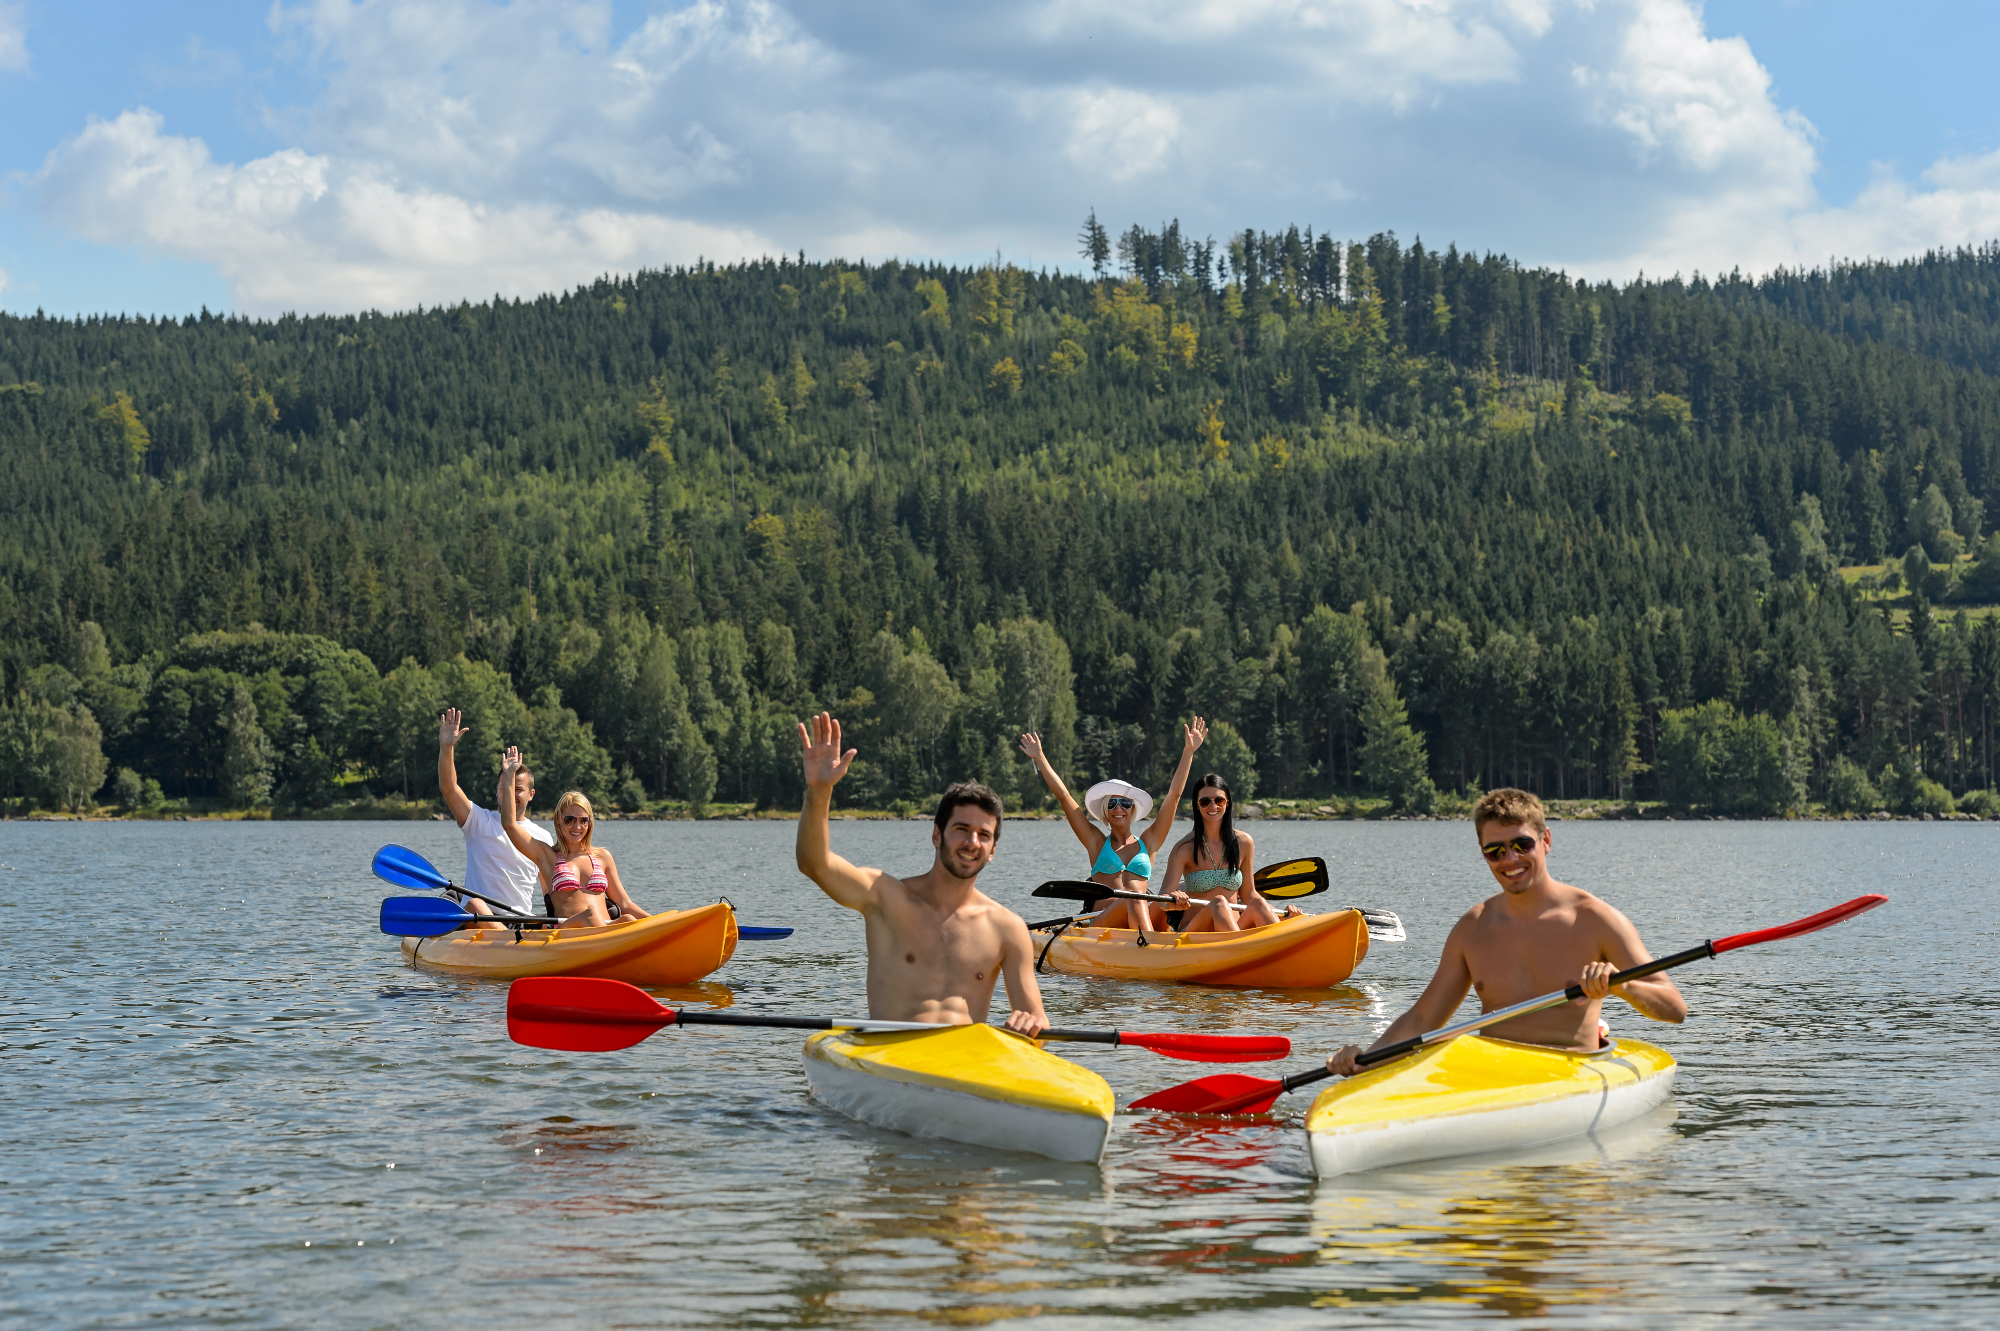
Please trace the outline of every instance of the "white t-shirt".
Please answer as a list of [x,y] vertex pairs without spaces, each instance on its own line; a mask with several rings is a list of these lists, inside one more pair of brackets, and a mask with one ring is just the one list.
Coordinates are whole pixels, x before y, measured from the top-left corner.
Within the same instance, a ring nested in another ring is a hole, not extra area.
[[[507,837],[497,812],[473,805],[462,829],[465,837],[467,866],[464,886],[472,892],[510,904],[526,915],[541,915],[541,884],[535,863],[517,851]],[[553,847],[556,843],[553,834],[534,822],[523,820],[522,825],[531,837]]]

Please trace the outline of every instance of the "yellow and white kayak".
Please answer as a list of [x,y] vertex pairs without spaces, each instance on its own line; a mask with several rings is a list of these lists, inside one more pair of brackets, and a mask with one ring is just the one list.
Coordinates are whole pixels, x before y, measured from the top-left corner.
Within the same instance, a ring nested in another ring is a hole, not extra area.
[[1431,1159],[1532,1146],[1578,1136],[1629,1121],[1659,1106],[1670,1097],[1676,1064],[1666,1051],[1641,1041],[1622,1039],[1595,1053],[1581,1053],[1466,1034],[1357,1075],[1318,1094],[1307,1115],[1306,1128],[1314,1173],[1322,1178]]
[[1264,926],[1232,932],[1148,933],[1141,947],[1139,931],[1078,925],[1059,932],[1052,941],[1047,931],[1031,935],[1047,968],[1065,973],[1124,979],[1141,979],[1242,987],[1323,988],[1344,982],[1367,955],[1370,937],[1361,911],[1351,909],[1320,915],[1302,914]]
[[933,1032],[870,1033],[835,1029],[810,1036],[801,1054],[814,1095],[831,1108],[872,1126],[995,1149],[1031,1152],[1062,1161],[1093,1162],[1100,1160],[1111,1126],[1116,1101],[1108,1084],[1096,1073],[1044,1051],[1038,1043],[980,1024],[942,1027]]
[[739,938],[733,908],[725,901],[701,907],[618,921],[595,927],[511,930],[500,928],[461,929],[436,937],[402,939],[404,958],[419,965],[454,973],[504,979],[554,975],[581,976],[620,980],[643,987],[688,984],[713,972],[733,956]]

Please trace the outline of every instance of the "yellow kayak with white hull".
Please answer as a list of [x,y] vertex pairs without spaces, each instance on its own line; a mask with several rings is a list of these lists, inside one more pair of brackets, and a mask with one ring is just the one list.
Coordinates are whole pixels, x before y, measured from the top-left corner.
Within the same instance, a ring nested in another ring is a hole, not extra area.
[[831,1108],[872,1126],[995,1149],[1030,1152],[1063,1161],[1098,1162],[1111,1128],[1116,1098],[1102,1076],[1044,1051],[1039,1044],[981,1023],[921,1032],[874,1033],[835,1029],[809,1037],[801,1056],[814,1095]]
[[1321,1178],[1427,1160],[1533,1146],[1582,1135],[1632,1120],[1663,1104],[1671,1094],[1676,1063],[1665,1050],[1638,1040],[1621,1039],[1604,1049],[1588,1054],[1467,1034],[1356,1075],[1318,1094],[1307,1115],[1306,1128],[1314,1171]]
[[619,920],[605,926],[543,929],[467,928],[434,937],[404,937],[401,947],[406,959],[421,966],[459,974],[509,980],[533,976],[562,975],[614,979],[644,987],[687,984],[709,975],[732,957],[739,939],[733,908],[725,901],[697,908]]

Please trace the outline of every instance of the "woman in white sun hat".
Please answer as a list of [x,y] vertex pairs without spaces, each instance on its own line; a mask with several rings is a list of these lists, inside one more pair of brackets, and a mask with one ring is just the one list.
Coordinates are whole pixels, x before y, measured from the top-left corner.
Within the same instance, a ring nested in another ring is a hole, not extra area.
[[[1198,716],[1183,726],[1184,748],[1160,814],[1137,836],[1132,827],[1151,812],[1154,802],[1147,792],[1128,782],[1116,779],[1098,782],[1086,791],[1083,807],[1079,806],[1044,754],[1038,734],[1023,733],[1020,743],[1060,805],[1075,835],[1092,857],[1090,880],[1117,890],[1147,892],[1154,858],[1165,843],[1196,752],[1205,740],[1206,722]],[[1154,904],[1107,897],[1095,903],[1095,927],[1164,930],[1169,927],[1162,908]],[[1101,832],[1091,818],[1104,822],[1109,832]]]

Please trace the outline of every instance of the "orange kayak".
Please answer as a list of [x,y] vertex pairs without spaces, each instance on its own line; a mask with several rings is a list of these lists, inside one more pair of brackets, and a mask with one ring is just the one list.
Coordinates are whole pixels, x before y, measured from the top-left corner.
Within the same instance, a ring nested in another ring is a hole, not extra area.
[[1163,934],[1147,932],[1147,946],[1139,946],[1139,931],[1076,925],[1051,938],[1051,930],[1031,935],[1047,968],[1064,973],[1123,979],[1140,979],[1248,987],[1321,988],[1344,982],[1368,953],[1369,935],[1360,910],[1346,910],[1324,915],[1299,915],[1270,925],[1228,933],[1212,932]]
[[686,984],[710,974],[730,959],[738,943],[738,928],[730,904],[720,902],[690,910],[665,912],[641,919],[619,920],[605,926],[515,931],[495,928],[463,929],[439,937],[402,939],[404,957],[415,964],[453,973],[505,979],[549,975],[585,976],[621,980],[641,987]]

